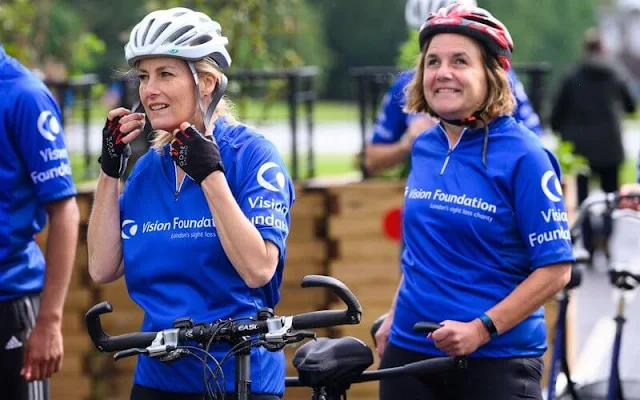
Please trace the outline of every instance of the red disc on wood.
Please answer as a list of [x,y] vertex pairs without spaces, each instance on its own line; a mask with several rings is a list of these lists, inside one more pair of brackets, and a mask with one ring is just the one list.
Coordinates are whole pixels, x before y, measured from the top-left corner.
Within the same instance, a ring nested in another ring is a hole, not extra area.
[[385,235],[389,238],[393,240],[400,241],[402,234],[402,208],[395,208],[386,212],[383,218],[383,228]]

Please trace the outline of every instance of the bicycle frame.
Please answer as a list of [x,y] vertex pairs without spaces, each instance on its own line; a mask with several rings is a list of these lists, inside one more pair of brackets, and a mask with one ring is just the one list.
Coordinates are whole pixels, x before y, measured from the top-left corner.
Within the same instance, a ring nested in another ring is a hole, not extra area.
[[554,348],[550,365],[547,393],[547,400],[556,400],[556,388],[558,372],[560,367],[567,378],[567,388],[573,399],[577,399],[574,383],[571,378],[567,359],[566,328],[566,320],[567,312],[570,300],[570,294],[569,290],[565,288],[558,296],[558,311],[556,323],[556,329],[554,337]]

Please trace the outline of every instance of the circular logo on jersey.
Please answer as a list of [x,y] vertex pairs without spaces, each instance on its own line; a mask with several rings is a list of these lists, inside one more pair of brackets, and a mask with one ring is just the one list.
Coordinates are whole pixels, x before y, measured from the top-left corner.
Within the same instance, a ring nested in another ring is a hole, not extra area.
[[280,169],[279,165],[274,162],[267,162],[260,167],[257,174],[257,182],[264,188],[271,191],[277,192],[285,188],[285,175]]
[[121,237],[124,239],[129,239],[137,234],[138,226],[134,221],[129,219],[125,219],[122,224]]
[[38,118],[37,123],[37,127],[40,134],[46,139],[50,141],[55,141],[57,135],[61,132],[61,128],[60,124],[57,119],[52,113],[53,112],[46,110],[48,111],[42,111]]
[[559,181],[554,171],[550,170],[543,175],[541,182],[541,187],[543,192],[550,200],[554,202],[558,202],[562,201],[562,189]]

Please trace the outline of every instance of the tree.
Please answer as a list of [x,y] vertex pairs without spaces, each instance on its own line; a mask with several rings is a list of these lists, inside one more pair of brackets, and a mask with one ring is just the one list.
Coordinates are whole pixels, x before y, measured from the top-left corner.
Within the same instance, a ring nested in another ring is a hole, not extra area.
[[190,7],[207,14],[222,25],[223,33],[230,39],[229,48],[234,67],[242,68],[261,69],[307,65],[327,65],[329,59],[321,29],[322,21],[318,13],[304,0],[193,0],[189,1],[175,0],[148,0],[146,6],[147,11],[163,8],[182,6]]
[[104,44],[94,35],[86,30],[83,20],[79,13],[62,0],[39,0],[35,3],[28,0],[13,0],[3,3],[0,9],[0,39],[8,53],[16,57],[27,66],[34,68],[43,69],[47,61],[63,63],[71,73],[78,73],[85,72],[93,68],[91,61],[104,50]]
[[335,98],[353,98],[353,90],[354,84],[349,75],[349,68],[359,66],[385,66],[394,65],[398,54],[398,47],[407,37],[407,30],[404,15],[405,0],[313,0],[313,4],[322,7],[330,49],[334,54],[335,62],[333,68],[329,71],[328,78],[327,96]]

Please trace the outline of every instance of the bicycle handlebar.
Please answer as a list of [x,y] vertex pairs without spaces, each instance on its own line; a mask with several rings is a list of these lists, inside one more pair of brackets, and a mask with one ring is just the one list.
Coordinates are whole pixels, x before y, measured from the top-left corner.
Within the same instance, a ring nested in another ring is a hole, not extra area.
[[[317,275],[304,276],[301,287],[323,287],[332,289],[347,306],[347,310],[327,310],[304,313],[299,315],[282,317],[261,313],[256,317],[248,318],[242,321],[222,320],[216,322],[195,324],[188,318],[182,318],[173,323],[175,327],[156,332],[140,332],[111,336],[103,330],[99,315],[114,311],[112,305],[105,301],[93,306],[85,315],[88,333],[97,349],[102,352],[126,351],[122,356],[137,354],[141,352],[154,356],[161,355],[175,349],[179,342],[194,341],[205,344],[212,340],[233,342],[254,334],[263,334],[265,342],[282,343],[293,329],[310,329],[352,324],[359,324],[363,310],[357,299],[345,284],[332,277]],[[132,350],[146,348],[144,351]]]

